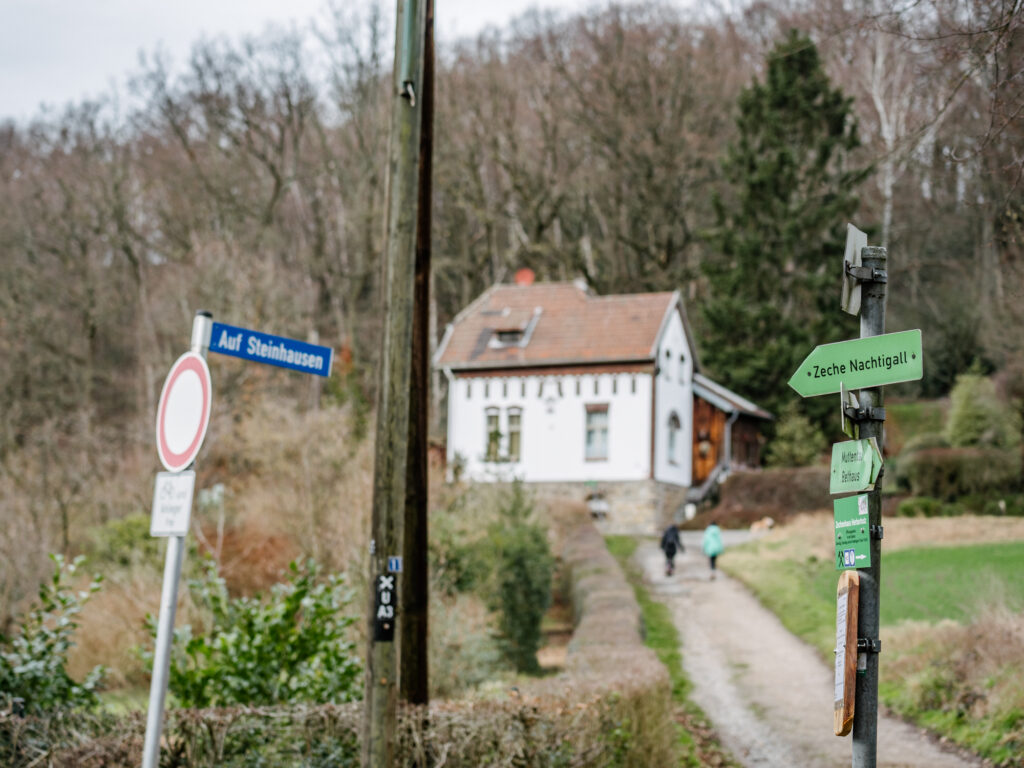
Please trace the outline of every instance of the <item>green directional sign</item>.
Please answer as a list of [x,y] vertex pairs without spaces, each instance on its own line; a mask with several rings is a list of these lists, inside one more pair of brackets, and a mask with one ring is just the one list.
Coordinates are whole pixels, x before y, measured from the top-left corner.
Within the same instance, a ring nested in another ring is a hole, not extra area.
[[870,545],[870,532],[867,495],[858,495],[835,500],[834,507],[836,570],[842,570],[867,567],[871,566]]
[[787,383],[802,396],[809,397],[840,392],[841,386],[848,390],[874,387],[921,379],[923,374],[921,334],[919,330],[905,331],[817,346],[806,358]]
[[830,494],[836,494],[869,491],[873,489],[882,465],[882,460],[875,438],[839,442],[833,445],[830,479]]

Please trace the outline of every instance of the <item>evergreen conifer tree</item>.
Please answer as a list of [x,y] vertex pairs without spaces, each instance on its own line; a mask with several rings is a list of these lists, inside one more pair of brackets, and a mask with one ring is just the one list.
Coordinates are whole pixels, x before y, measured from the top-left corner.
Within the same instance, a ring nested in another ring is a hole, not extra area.
[[739,95],[738,133],[721,166],[729,185],[725,196],[716,199],[717,225],[709,238],[713,250],[704,263],[711,294],[704,307],[703,358],[712,374],[726,385],[776,413],[793,395],[785,384],[804,356],[816,345],[856,336],[856,322],[839,310],[840,264],[844,247],[845,225],[858,207],[854,190],[868,172],[848,168],[848,155],[859,143],[850,100],[831,86],[812,40],[793,30],[770,53],[763,83],[756,79]]

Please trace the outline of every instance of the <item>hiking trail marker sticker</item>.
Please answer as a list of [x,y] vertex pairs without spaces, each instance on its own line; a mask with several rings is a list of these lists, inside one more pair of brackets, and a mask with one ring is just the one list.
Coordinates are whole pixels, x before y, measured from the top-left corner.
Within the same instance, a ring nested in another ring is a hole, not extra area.
[[834,523],[836,562],[836,570],[866,568],[871,566],[870,543],[870,530],[867,495],[857,495],[834,500]]
[[202,445],[209,423],[212,400],[212,386],[209,369],[205,359],[195,352],[186,352],[174,363],[165,381],[157,409],[156,440],[159,457],[164,467],[170,472],[180,472],[192,464]]

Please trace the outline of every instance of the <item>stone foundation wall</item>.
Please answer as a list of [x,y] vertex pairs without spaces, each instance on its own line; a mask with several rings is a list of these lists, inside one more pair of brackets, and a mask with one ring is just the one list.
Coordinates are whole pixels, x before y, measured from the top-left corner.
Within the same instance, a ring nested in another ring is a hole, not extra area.
[[687,488],[650,480],[636,481],[568,483],[527,483],[525,487],[540,499],[548,501],[582,503],[589,507],[599,530],[603,534],[659,535],[670,522],[681,522]]

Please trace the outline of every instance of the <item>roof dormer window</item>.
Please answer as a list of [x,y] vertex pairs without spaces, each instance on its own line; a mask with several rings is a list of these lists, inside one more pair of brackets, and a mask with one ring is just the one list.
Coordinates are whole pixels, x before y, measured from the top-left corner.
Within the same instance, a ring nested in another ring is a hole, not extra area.
[[519,345],[523,339],[524,333],[522,329],[513,329],[509,330],[497,330],[494,334],[494,339],[500,346],[508,346]]

